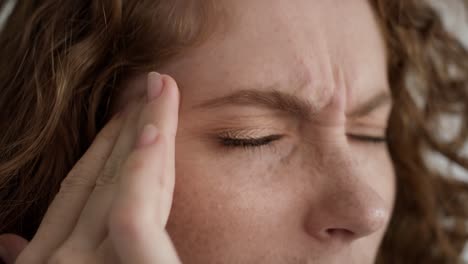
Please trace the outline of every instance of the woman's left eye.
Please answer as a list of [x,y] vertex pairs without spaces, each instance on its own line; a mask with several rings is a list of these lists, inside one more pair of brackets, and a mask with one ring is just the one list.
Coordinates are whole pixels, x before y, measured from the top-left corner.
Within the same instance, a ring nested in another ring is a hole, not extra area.
[[[268,135],[270,136],[260,137],[261,138],[247,137],[243,138],[229,137],[222,136],[218,137],[219,141],[224,147],[233,148],[258,148],[269,145],[275,141],[280,140],[284,135]],[[366,143],[377,144],[385,144],[388,140],[384,137],[372,136],[362,135],[348,134],[348,137],[355,140]]]
[[387,142],[387,138],[385,137],[374,136],[362,135],[348,134],[348,137],[355,140],[364,142],[365,143],[379,144],[383,144]]

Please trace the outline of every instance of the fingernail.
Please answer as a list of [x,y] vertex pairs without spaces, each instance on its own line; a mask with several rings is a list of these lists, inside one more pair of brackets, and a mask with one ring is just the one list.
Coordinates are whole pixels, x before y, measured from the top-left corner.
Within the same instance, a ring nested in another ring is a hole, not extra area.
[[148,101],[149,102],[159,97],[162,91],[163,86],[163,82],[160,74],[156,72],[150,72],[148,75],[147,93]]
[[145,125],[137,142],[136,147],[137,149],[140,148],[153,144],[156,140],[158,136],[159,132],[157,128],[152,124],[149,124]]

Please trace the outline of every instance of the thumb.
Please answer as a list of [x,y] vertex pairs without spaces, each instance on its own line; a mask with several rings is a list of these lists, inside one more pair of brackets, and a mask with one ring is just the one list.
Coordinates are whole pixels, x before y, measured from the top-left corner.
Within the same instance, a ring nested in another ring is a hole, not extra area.
[[9,264],[13,264],[18,256],[28,244],[27,240],[17,235],[13,234],[1,234],[0,237],[0,257],[3,261],[4,263]]

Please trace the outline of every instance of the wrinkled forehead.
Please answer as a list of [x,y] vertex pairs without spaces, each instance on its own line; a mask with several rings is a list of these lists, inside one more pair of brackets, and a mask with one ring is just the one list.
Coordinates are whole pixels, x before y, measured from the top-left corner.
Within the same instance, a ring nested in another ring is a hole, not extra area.
[[[275,87],[282,87],[296,93],[302,93],[309,97],[331,96],[332,87],[336,80],[337,70],[344,76],[349,95],[349,100],[358,101],[361,93],[368,93],[373,89],[386,89],[386,69],[385,46],[371,8],[366,0],[335,1],[303,0],[292,1],[272,0],[222,0],[226,14],[223,26],[201,45],[185,53],[172,63],[168,64],[163,70],[176,78],[184,94],[194,100],[203,100],[203,92],[209,89],[210,95],[221,94],[246,86],[271,87],[276,83]],[[355,99],[351,99],[352,94],[356,94]]]

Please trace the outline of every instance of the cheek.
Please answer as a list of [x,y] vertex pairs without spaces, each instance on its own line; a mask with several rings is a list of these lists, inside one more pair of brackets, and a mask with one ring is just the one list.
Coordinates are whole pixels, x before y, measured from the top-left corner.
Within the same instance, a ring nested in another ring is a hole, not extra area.
[[287,171],[291,169],[286,163],[277,163],[278,158],[271,155],[265,155],[255,160],[245,158],[245,154],[224,154],[230,157],[215,158],[211,152],[201,146],[186,144],[177,148],[176,169],[176,183],[173,206],[167,227],[178,249],[189,255],[196,251],[198,256],[208,256],[217,254],[225,256],[243,250],[242,255],[238,252],[237,256],[244,255],[248,250],[253,253],[261,247],[263,251],[279,247],[264,241],[282,241],[291,231],[287,227],[298,226],[295,222],[300,221],[300,217],[293,217],[304,210],[298,207],[295,182],[288,179]]
[[[320,192],[316,189],[325,181],[330,181],[333,174],[333,166],[322,167],[320,159],[309,159],[320,156],[316,148],[292,148],[285,151],[286,155],[270,150],[259,151],[255,154],[240,150],[219,153],[196,140],[178,140],[176,146],[176,184],[173,205],[167,228],[183,260],[195,263],[206,263],[216,259],[237,258],[241,256],[251,256],[274,249],[273,255],[283,252],[308,252],[308,241],[303,229],[303,225],[312,200],[317,200]],[[356,159],[355,176],[359,177],[378,193],[384,200],[391,204],[394,196],[394,179],[392,166],[387,153],[382,147],[375,149],[362,145],[349,147],[349,153]],[[364,248],[374,248],[382,234],[377,234],[369,239],[365,239]],[[280,146],[287,149],[287,144]],[[280,241],[288,241],[287,245]]]

